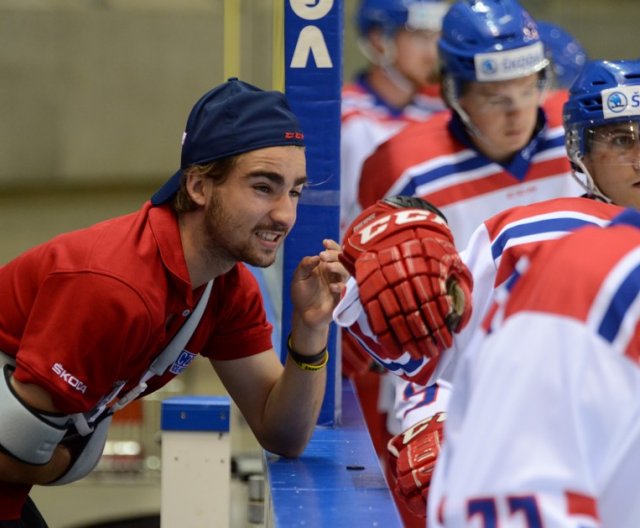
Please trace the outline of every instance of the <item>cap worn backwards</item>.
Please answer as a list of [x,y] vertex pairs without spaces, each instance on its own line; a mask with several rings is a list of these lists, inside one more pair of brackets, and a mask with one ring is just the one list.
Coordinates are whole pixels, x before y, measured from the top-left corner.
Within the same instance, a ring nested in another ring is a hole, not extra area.
[[189,115],[183,137],[180,168],[151,198],[152,204],[157,206],[169,201],[179,189],[183,170],[192,165],[208,163],[220,159],[263,148],[277,146],[304,146],[304,137],[297,118],[291,110],[283,93],[276,91],[266,91],[234,78],[230,78],[227,82],[211,90],[196,102]]

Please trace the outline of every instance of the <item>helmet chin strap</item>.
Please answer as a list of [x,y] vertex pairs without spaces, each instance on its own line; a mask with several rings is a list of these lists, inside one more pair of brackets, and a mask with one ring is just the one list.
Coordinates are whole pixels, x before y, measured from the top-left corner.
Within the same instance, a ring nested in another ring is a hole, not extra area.
[[445,74],[444,81],[444,87],[448,103],[455,112],[459,115],[469,134],[487,145],[492,146],[492,142],[483,134],[473,122],[468,114],[459,103],[456,93],[455,82],[451,76]]
[[394,85],[400,90],[406,93],[415,93],[415,87],[413,83],[393,65],[396,57],[396,47],[393,39],[386,35],[383,37],[383,51],[379,65]]
[[[581,170],[577,171],[572,169],[571,173],[574,178],[585,191],[590,195],[596,196],[598,198],[607,203],[613,203],[611,199],[608,197],[599,189],[589,171],[584,164],[583,159],[579,154],[571,158],[571,161]],[[584,179],[578,176],[578,172],[584,176]]]
[[384,35],[382,43],[383,49],[381,54],[376,50],[366,38],[361,38],[357,40],[357,44],[361,52],[369,62],[381,68],[389,80],[400,90],[408,94],[414,94],[416,89],[413,83],[394,66],[394,62],[396,55],[396,46],[391,37]]

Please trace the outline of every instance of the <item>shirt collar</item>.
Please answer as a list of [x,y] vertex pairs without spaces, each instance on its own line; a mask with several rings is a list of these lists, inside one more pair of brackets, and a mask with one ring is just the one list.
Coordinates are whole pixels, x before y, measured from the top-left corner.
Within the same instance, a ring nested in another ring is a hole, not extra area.
[[185,290],[187,298],[191,299],[191,283],[184,255],[180,234],[177,215],[169,205],[164,205],[155,207],[149,202],[144,206],[149,208],[148,215],[148,219],[151,230],[158,246],[159,253],[164,265],[178,287]]
[[362,72],[356,76],[356,84],[374,100],[375,106],[385,108],[389,115],[395,118],[399,118],[403,116],[405,109],[396,107],[391,105],[381,98],[377,92],[373,88],[367,79],[367,72]]
[[629,225],[640,229],[640,213],[636,210],[628,208],[618,215],[611,221],[611,225]]
[[[547,121],[544,112],[539,107],[537,121],[531,141],[507,162],[493,162],[503,167],[505,171],[522,181],[526,177],[533,155],[537,153],[543,141],[543,137],[546,131],[546,125]],[[485,157],[483,154],[479,153],[477,148],[472,142],[467,129],[464,123],[457,112],[452,112],[452,117],[449,123],[449,129],[454,138],[467,147],[477,152],[481,156]]]

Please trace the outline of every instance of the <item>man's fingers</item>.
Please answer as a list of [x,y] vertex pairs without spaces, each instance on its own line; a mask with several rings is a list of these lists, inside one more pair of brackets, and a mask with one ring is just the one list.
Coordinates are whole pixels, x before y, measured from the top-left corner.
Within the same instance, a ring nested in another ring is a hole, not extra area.
[[324,239],[323,242],[324,247],[329,250],[334,250],[340,252],[341,250],[340,244],[339,244],[335,241],[331,239]]

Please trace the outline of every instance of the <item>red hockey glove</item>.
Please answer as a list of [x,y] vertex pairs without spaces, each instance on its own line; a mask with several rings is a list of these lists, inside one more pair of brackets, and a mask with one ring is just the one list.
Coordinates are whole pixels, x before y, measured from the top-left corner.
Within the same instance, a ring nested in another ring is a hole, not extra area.
[[426,517],[426,503],[430,484],[443,437],[443,429],[446,413],[440,412],[419,422],[402,433],[393,437],[388,443],[387,447],[389,454],[391,471],[395,478],[394,486],[396,494],[407,506],[411,512],[422,517]]
[[381,200],[361,213],[351,225],[345,235],[340,260],[355,278],[358,285],[360,299],[372,331],[380,343],[386,358],[397,359],[405,352],[418,359],[424,356],[436,360],[441,352],[452,345],[452,332],[460,331],[468,322],[471,312],[472,277],[456,251],[451,233],[441,212],[429,203],[417,198],[393,197]]

